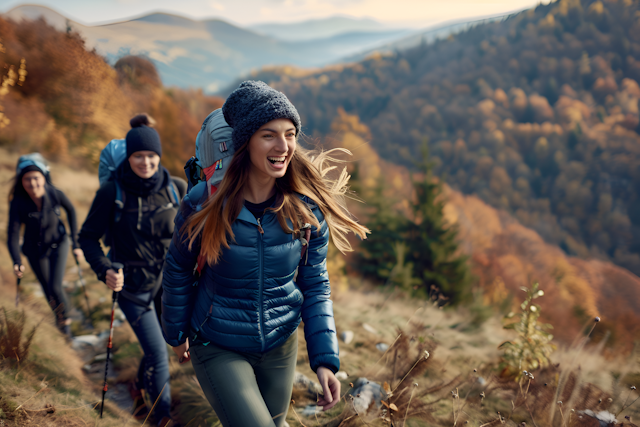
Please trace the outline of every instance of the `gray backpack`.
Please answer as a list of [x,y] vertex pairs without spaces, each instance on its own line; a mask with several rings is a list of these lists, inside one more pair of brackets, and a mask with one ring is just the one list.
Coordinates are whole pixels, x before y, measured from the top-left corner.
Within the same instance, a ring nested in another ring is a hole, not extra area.
[[188,191],[200,182],[207,181],[207,194],[212,194],[217,189],[217,185],[222,181],[225,171],[235,152],[231,138],[232,132],[232,128],[226,123],[221,109],[217,109],[208,115],[204,121],[200,130],[196,138],[196,155],[190,158],[184,167],[188,185]]

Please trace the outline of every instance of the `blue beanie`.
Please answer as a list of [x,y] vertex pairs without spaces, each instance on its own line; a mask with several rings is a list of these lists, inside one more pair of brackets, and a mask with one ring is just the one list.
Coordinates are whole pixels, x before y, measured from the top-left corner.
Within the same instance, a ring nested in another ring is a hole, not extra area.
[[156,153],[161,157],[162,155],[162,148],[159,135],[155,129],[144,125],[132,128],[126,135],[126,155],[128,159],[133,153],[140,151],[152,151]]
[[232,138],[236,150],[246,143],[261,126],[273,120],[283,118],[290,119],[294,124],[296,131],[296,136],[300,133],[301,121],[297,110],[284,94],[272,88],[261,81],[245,81],[235,90],[228,97],[222,108],[223,114],[226,121],[233,129]]

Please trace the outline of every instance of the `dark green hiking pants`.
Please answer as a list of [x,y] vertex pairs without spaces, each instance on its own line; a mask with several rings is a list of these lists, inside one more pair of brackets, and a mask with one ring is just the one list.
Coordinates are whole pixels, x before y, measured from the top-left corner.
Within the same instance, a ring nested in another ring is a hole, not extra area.
[[266,353],[247,353],[230,351],[217,346],[212,343],[206,346],[199,344],[191,347],[190,352],[194,369],[199,382],[208,400],[224,427],[281,427],[287,414],[293,385],[297,356],[297,331],[284,344]]

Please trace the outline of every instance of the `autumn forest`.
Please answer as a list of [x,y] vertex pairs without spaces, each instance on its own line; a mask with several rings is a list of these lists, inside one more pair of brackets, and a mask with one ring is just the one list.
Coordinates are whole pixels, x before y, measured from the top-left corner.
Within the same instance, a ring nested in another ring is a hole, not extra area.
[[640,275],[640,157],[638,100],[640,96],[640,4],[630,0],[618,1],[562,0],[514,15],[503,21],[487,23],[439,41],[389,55],[374,54],[361,63],[334,66],[315,72],[279,67],[256,73],[253,77],[265,80],[284,90],[296,105],[301,105],[307,134],[325,135],[341,109],[356,116],[371,129],[371,143],[383,158],[411,167],[423,141],[428,140],[436,175],[443,175],[447,183],[466,194],[475,194],[492,206],[509,211],[525,225],[538,231],[547,241],[561,246],[570,255],[608,259]]

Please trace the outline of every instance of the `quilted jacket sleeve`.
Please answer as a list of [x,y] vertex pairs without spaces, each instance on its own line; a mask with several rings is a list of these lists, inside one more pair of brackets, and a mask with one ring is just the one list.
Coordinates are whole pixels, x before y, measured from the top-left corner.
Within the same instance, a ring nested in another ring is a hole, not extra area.
[[332,305],[330,298],[331,292],[329,279],[326,264],[329,240],[329,229],[319,209],[317,207],[312,210],[320,222],[320,230],[312,229],[308,250],[308,257],[301,261],[298,270],[297,283],[304,296],[304,301],[302,309],[302,319],[304,323],[304,330],[310,364],[314,372],[321,366],[331,369],[334,373],[339,370],[340,364],[338,353],[338,343]]
[[191,202],[195,188],[184,198],[175,219],[175,227],[173,237],[165,259],[162,285],[163,289],[162,302],[162,326],[165,339],[168,344],[175,347],[185,342],[189,332],[190,318],[197,291],[197,278],[193,275],[200,249],[200,238],[196,239],[190,251],[188,247],[188,241],[184,241],[184,237],[180,231],[187,218],[195,211],[198,200]]

